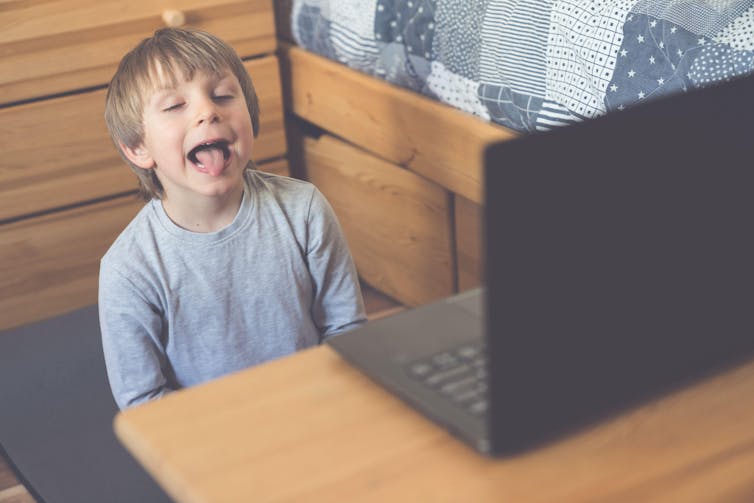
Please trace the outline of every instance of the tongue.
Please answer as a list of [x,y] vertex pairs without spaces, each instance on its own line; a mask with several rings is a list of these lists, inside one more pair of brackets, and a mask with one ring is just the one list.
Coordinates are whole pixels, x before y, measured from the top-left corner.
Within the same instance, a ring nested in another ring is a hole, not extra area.
[[196,153],[196,158],[205,170],[212,176],[218,176],[223,170],[225,162],[224,154],[222,149],[214,147],[210,147],[202,150]]

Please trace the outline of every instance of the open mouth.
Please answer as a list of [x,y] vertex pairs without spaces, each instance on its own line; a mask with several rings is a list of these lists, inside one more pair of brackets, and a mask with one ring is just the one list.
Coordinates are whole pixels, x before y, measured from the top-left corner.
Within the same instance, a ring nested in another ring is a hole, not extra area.
[[213,175],[220,173],[225,165],[230,156],[230,151],[229,142],[224,140],[220,140],[204,143],[196,146],[189,152],[187,158],[200,169],[205,170]]

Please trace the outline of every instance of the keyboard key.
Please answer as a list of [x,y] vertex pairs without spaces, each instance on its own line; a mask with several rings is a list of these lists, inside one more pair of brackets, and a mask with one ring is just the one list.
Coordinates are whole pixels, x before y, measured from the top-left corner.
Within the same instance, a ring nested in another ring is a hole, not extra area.
[[469,373],[472,368],[465,364],[464,365],[436,371],[430,375],[426,377],[425,382],[433,387],[438,386],[450,380]]
[[448,351],[444,351],[423,359],[410,363],[407,368],[409,375],[434,389],[442,396],[447,398],[473,415],[483,415],[487,410],[487,379],[485,349],[484,345],[479,343],[473,343],[463,345]]
[[440,388],[440,392],[444,394],[456,396],[457,394],[478,388],[478,379],[473,375],[469,375],[461,379],[455,380],[445,384]]
[[481,415],[487,412],[488,406],[487,400],[479,400],[469,405],[468,410],[474,415]]
[[459,363],[458,359],[450,352],[444,352],[435,355],[432,357],[432,361],[435,366],[442,369],[451,367]]
[[418,362],[410,365],[410,371],[412,375],[419,377],[423,377],[428,375],[434,369],[431,365],[424,362]]
[[478,347],[470,345],[460,347],[458,350],[458,355],[465,359],[470,360],[479,357],[480,351]]

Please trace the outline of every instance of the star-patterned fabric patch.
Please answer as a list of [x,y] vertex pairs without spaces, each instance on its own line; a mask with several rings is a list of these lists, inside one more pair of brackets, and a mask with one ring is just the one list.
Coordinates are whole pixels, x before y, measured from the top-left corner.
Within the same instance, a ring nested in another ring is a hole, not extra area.
[[688,90],[688,83],[686,77],[691,63],[706,39],[672,23],[641,14],[630,14],[624,26],[624,42],[619,51],[613,77],[607,87],[605,98],[605,109],[610,110],[621,110],[638,102],[656,98],[669,93]]
[[[618,60],[613,77],[607,88],[605,96],[605,107],[607,111],[620,110],[637,103],[722,82],[754,71],[754,53],[750,50],[740,50],[706,36],[689,31],[679,24],[643,14],[630,14],[624,25],[624,42],[619,51]],[[745,23],[734,21],[723,29],[723,38],[743,41],[743,35],[751,28]]]

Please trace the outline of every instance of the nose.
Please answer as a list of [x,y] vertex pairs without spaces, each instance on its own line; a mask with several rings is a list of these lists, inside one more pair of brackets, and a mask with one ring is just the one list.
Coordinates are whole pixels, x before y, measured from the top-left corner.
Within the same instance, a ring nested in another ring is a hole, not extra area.
[[197,125],[201,125],[207,123],[216,123],[220,118],[216,105],[212,99],[207,97],[200,100],[197,107],[196,122]]

